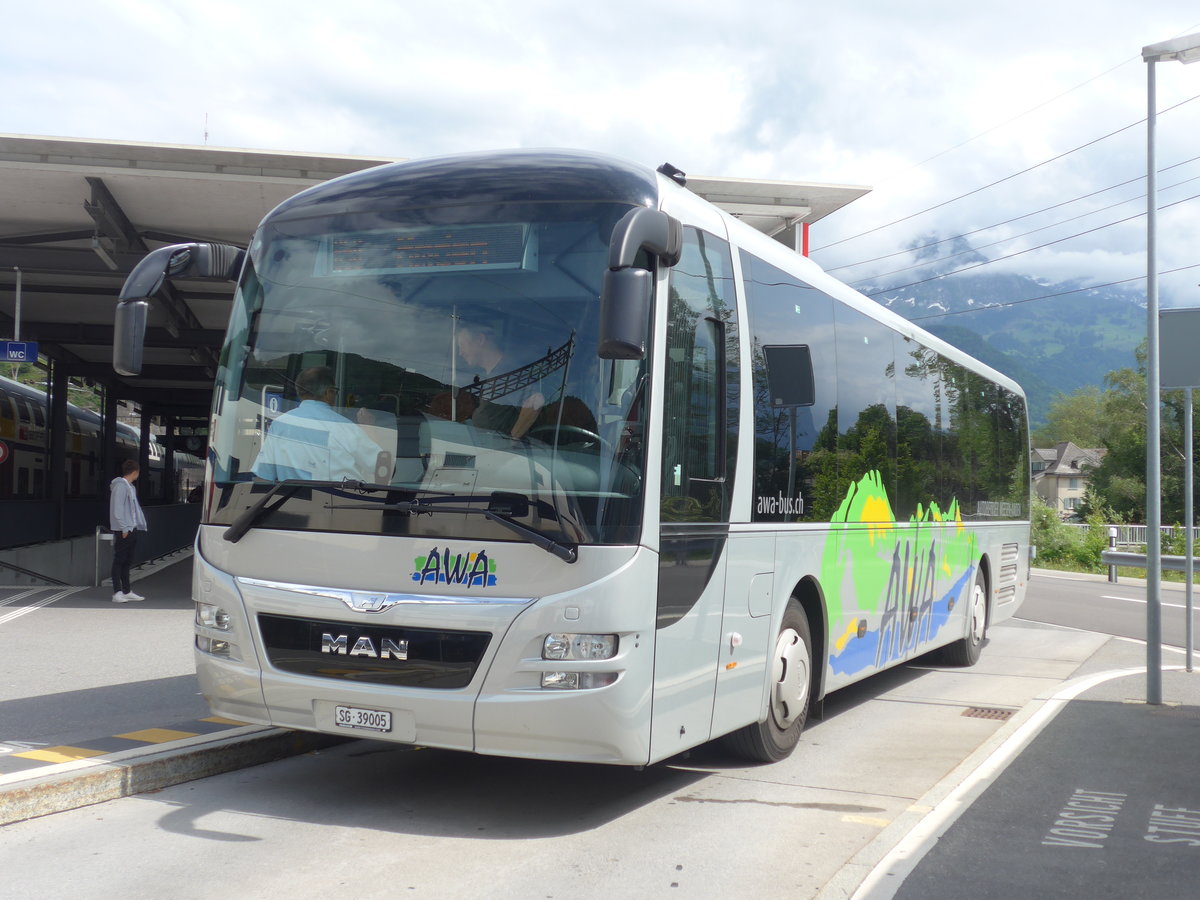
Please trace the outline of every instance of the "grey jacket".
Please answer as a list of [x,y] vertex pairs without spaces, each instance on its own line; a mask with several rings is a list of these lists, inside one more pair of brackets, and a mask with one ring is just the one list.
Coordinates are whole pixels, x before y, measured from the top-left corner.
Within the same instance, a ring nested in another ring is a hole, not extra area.
[[110,483],[110,528],[115,533],[130,532],[135,530],[146,531],[147,527],[145,516],[137,500],[136,491],[132,484],[124,477],[118,476]]

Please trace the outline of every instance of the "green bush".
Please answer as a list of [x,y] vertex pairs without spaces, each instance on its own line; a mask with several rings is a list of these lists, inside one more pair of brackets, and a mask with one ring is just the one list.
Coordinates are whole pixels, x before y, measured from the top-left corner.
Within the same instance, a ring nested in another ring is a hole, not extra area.
[[1086,529],[1071,526],[1062,522],[1054,510],[1036,497],[1032,508],[1031,531],[1031,541],[1037,548],[1037,564],[1042,567],[1065,569],[1086,572],[1099,572],[1103,570],[1100,554],[1108,545],[1107,526],[1103,509],[1089,516]]
[[1186,531],[1181,525],[1175,524],[1169,532],[1164,532],[1161,539],[1160,551],[1162,555],[1184,556],[1186,552]]

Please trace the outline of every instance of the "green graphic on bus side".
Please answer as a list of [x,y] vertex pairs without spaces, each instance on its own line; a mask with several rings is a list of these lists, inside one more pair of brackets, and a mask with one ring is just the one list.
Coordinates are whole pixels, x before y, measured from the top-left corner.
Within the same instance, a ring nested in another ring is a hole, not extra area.
[[908,656],[914,648],[931,640],[948,623],[953,610],[973,581],[978,554],[977,537],[964,527],[957,499],[944,511],[932,501],[927,508],[920,505],[906,524],[897,523],[879,472],[872,470],[851,486],[833,518],[823,554],[821,577],[825,586],[830,630],[829,658],[833,671],[849,675]]

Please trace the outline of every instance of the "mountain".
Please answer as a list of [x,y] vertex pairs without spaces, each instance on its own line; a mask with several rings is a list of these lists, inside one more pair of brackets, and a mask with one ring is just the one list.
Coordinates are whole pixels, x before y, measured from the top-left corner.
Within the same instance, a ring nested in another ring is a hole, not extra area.
[[[968,273],[888,290],[889,283],[922,281],[938,273],[934,267],[924,271],[910,272],[855,286],[885,306],[1018,381],[1028,394],[1032,428],[1044,423],[1050,403],[1057,393],[1068,394],[1086,385],[1102,385],[1108,372],[1135,365],[1135,349],[1146,334],[1145,298],[1136,291],[1117,287],[1080,289],[1079,283],[1053,284],[1025,275]],[[956,267],[973,258],[970,251],[956,258]]]

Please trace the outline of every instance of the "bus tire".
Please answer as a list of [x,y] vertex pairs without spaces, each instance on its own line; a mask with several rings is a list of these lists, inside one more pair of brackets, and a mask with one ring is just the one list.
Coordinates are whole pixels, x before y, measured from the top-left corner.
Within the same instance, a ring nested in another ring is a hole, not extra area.
[[942,649],[940,658],[943,663],[950,666],[967,667],[973,666],[980,658],[982,646],[986,637],[987,617],[987,593],[982,571],[977,571],[969,594],[968,619],[968,632],[965,637],[948,645]]
[[798,603],[791,599],[785,609],[770,665],[771,681],[767,715],[764,721],[746,726],[726,736],[726,746],[737,755],[757,762],[775,762],[786,758],[797,744],[807,718],[811,703],[812,669],[812,642],[808,619]]

